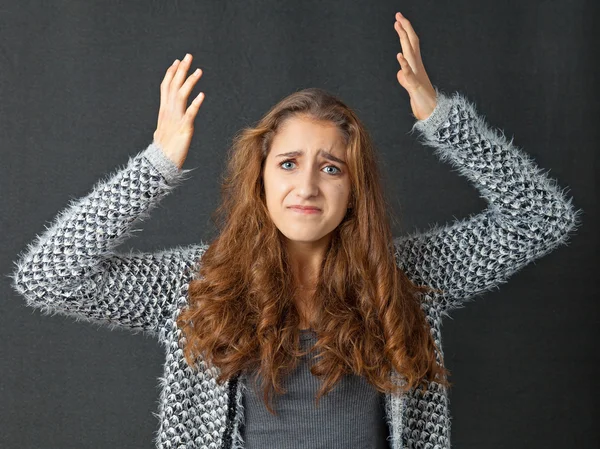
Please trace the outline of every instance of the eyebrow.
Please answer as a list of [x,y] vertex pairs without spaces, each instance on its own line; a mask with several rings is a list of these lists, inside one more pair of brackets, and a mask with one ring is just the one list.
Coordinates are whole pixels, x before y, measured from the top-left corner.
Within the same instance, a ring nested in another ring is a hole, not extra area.
[[[316,155],[320,155],[329,160],[345,165],[347,165],[344,161],[338,158],[331,153],[323,149],[319,149]],[[279,154],[275,157],[296,157],[304,155],[304,151],[300,150]]]

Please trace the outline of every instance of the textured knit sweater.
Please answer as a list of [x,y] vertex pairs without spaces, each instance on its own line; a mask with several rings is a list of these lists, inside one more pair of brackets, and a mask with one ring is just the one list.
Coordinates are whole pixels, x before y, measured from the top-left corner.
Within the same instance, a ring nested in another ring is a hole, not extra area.
[[[275,396],[274,401],[275,416],[271,415],[263,403],[260,382],[256,385],[252,376],[242,375],[244,382],[248,387],[242,398],[245,414],[245,423],[241,430],[247,449],[275,448],[280,449],[361,449],[390,449],[390,444],[387,440],[389,433],[385,416],[385,397],[362,377],[353,374],[343,376],[330,392],[321,398],[318,407],[315,407],[315,396],[322,382],[309,371],[315,362],[314,357],[321,351],[315,348],[315,352],[303,356],[295,370],[283,380],[283,386],[286,390],[285,394]],[[306,350],[317,342],[317,333],[312,330],[300,330],[301,349]]]
[[[175,448],[244,448],[242,439],[244,378],[238,375],[220,386],[216,381],[220,370],[200,360],[196,369],[188,368],[179,344],[181,333],[174,320],[187,301],[188,283],[197,271],[207,244],[201,243],[154,252],[117,253],[117,246],[132,234],[135,223],[149,217],[150,212],[161,200],[186,179],[191,169],[178,169],[154,142],[104,179],[98,181],[89,194],[71,202],[55,218],[54,222],[18,255],[11,277],[13,288],[25,298],[26,304],[48,315],[58,313],[83,320],[155,335],[165,350],[164,374],[159,379],[161,389],[157,416],[159,425],[154,441],[158,449]],[[432,147],[439,159],[449,163],[471,182],[488,204],[482,212],[431,229],[394,238],[395,255],[399,267],[414,281],[444,291],[423,295],[421,303],[438,349],[438,362],[443,360],[441,322],[443,316],[483,293],[498,287],[517,271],[566,242],[580,223],[581,209],[576,210],[563,190],[539,168],[529,156],[487,125],[471,103],[458,92],[448,96],[437,90],[437,106],[429,117],[415,122],[410,132],[419,131],[420,143]],[[385,394],[385,413],[392,449],[409,448],[437,449],[450,448],[450,420],[448,391],[437,383],[431,382],[426,393],[417,388],[403,394]],[[403,377],[394,371],[389,379],[403,384]]]

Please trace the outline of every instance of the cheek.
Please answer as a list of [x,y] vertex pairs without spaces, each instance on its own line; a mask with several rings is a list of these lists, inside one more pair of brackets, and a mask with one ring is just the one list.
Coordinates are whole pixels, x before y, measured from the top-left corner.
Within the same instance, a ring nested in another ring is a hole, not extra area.
[[289,187],[286,181],[280,176],[275,173],[271,172],[265,172],[265,176],[263,176],[263,181],[265,192],[266,198],[269,203],[277,203],[282,201]]
[[269,178],[269,189],[272,196],[280,197],[287,188],[287,184],[284,179],[279,176],[274,175]]
[[336,185],[337,193],[340,198],[348,198],[350,194],[350,187],[349,183],[345,182],[340,182],[340,183]]

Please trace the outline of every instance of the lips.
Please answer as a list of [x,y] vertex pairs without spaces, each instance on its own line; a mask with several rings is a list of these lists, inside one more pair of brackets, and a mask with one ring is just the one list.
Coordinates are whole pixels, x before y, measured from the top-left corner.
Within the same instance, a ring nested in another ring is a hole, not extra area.
[[290,208],[295,209],[310,211],[319,211],[320,209],[316,207],[312,206],[304,206],[297,205],[293,206],[290,206]]
[[290,210],[299,214],[306,215],[314,215],[322,213],[320,209],[313,206],[290,206],[289,208]]

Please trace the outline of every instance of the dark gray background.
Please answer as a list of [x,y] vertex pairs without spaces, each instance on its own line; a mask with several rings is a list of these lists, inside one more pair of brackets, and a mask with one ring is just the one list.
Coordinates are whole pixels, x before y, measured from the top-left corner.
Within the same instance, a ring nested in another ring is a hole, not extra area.
[[[70,200],[87,194],[95,182],[151,143],[159,106],[159,85],[170,62],[190,51],[204,74],[191,95],[206,91],[185,168],[197,167],[192,178],[165,199],[141,227],[145,230],[118,249],[155,250],[209,239],[214,230],[209,214],[218,206],[218,188],[226,151],[236,130],[254,123],[279,99],[304,87],[318,86],[338,95],[357,112],[371,132],[381,156],[386,191],[399,221],[393,226],[396,235],[470,215],[488,205],[470,183],[407,133],[414,122],[407,92],[397,83],[399,41],[393,25],[398,9],[410,19],[420,39],[424,65],[434,85],[447,93],[459,91],[474,103],[489,124],[500,129],[571,192],[575,206],[584,208],[583,225],[570,244],[527,266],[499,289],[456,311],[443,324],[443,346],[454,386],[450,393],[453,448],[598,448],[598,302],[593,296],[597,288],[596,156],[598,136],[598,106],[591,35],[595,13],[589,1],[367,1],[239,2],[225,1],[85,1],[5,1],[0,6],[0,185],[2,254],[0,272],[10,274],[16,257]],[[83,323],[61,316],[48,317],[26,306],[3,275],[0,309],[0,448],[149,448],[158,423],[156,418],[163,351],[152,338]]]

